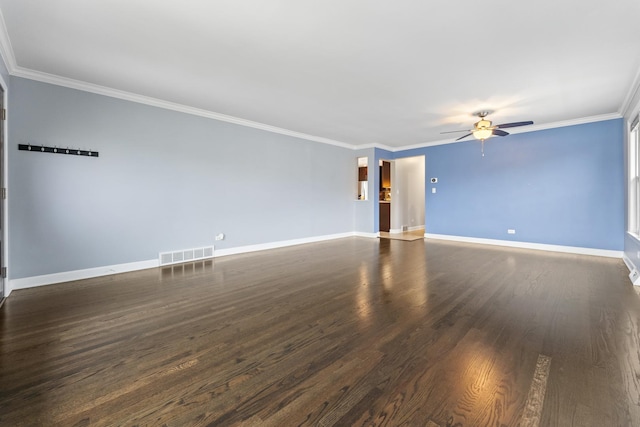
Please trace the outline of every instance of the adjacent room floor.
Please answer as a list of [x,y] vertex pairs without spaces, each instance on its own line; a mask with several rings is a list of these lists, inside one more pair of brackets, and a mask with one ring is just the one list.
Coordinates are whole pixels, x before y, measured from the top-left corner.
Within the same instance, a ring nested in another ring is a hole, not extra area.
[[427,240],[406,241],[355,237],[323,242],[13,292],[0,311],[0,425],[166,425],[347,426],[351,425],[452,427],[483,426],[640,426],[640,298],[630,284],[623,261],[615,259]]

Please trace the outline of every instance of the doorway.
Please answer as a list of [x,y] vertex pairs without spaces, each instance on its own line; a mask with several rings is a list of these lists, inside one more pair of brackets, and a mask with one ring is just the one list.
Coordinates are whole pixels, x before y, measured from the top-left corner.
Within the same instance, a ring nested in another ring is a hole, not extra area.
[[391,222],[390,233],[398,235],[405,235],[413,240],[417,236],[424,236],[425,228],[425,191],[426,187],[425,174],[426,165],[424,155],[411,157],[398,158],[393,161],[391,178],[393,190],[391,210]]

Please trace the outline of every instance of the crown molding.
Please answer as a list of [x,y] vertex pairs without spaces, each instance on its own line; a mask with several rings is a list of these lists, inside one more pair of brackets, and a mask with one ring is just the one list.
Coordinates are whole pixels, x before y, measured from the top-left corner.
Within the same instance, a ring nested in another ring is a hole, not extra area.
[[12,71],[17,67],[17,65],[14,53],[6,27],[3,14],[0,9],[0,55],[1,55],[8,72],[12,75]]
[[429,147],[443,145],[456,143],[461,142],[465,142],[461,140],[461,141],[446,139],[448,140],[440,140],[409,145],[400,147],[395,147],[389,151],[396,152]]
[[379,143],[367,143],[369,144],[364,144],[355,146],[356,151],[357,150],[368,149],[381,149],[389,151],[393,151],[398,149],[397,147],[393,147],[389,146]]
[[[550,129],[570,126],[622,118],[621,114],[617,112],[615,113],[611,113],[561,121],[536,125],[531,125],[521,128],[509,128],[509,134],[515,134],[526,133]],[[469,140],[463,140],[459,141],[455,140],[440,140],[436,141],[427,142],[399,147],[385,148],[391,151],[395,152],[441,145],[463,142]]]
[[46,83],[124,100],[203,117],[240,125],[298,138],[332,145],[355,150],[355,145],[331,139],[307,134],[257,122],[176,103],[107,87],[24,68],[17,65],[11,74],[15,76]]
[[634,80],[630,89],[623,103],[622,103],[619,111],[622,116],[627,117],[631,117],[635,115],[640,107],[640,102],[636,105],[631,105],[631,103],[636,96],[640,91],[640,67],[635,76]]
[[[110,97],[189,114],[217,120],[311,141],[327,144],[354,150],[374,148],[395,152],[461,142],[454,140],[440,140],[396,147],[378,143],[372,143],[360,145],[353,144],[318,136],[311,135],[257,122],[193,107],[94,84],[25,68],[17,64],[3,16],[0,9],[0,53],[10,75]],[[524,128],[510,129],[510,134],[516,134],[615,119],[623,117],[636,93],[640,90],[640,68],[632,86],[620,108],[619,112],[537,125],[531,125]]]
[[[354,150],[376,148],[394,152],[454,143],[464,141],[448,140],[440,140],[396,147],[378,143],[357,145],[294,131],[219,113],[141,95],[46,73],[27,69],[19,66],[13,66],[9,74],[19,77],[65,87],[156,107],[217,120],[311,141],[332,145]],[[619,112],[529,126],[517,129],[510,129],[510,134],[517,134],[615,119],[623,117]],[[4,47],[1,32],[0,30],[0,48]]]
[[584,124],[603,121],[618,119],[622,118],[622,114],[615,112],[611,113],[566,120],[555,122],[536,125],[531,125],[524,128],[514,129],[510,129],[508,133],[513,134],[525,133],[550,129]]
[[137,94],[51,74],[32,70],[22,67],[17,64],[4,18],[0,9],[0,54],[4,60],[6,68],[10,75],[78,90],[152,106],[240,125],[306,140],[323,143],[350,149],[358,149],[355,145],[344,142],[294,131],[236,117],[210,111]]

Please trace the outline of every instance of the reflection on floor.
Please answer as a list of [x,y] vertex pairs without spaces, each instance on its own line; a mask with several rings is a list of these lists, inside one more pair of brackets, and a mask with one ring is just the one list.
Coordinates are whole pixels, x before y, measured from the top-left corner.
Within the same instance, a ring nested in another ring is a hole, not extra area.
[[411,243],[350,237],[169,266],[14,291],[0,312],[0,426],[156,425],[281,426],[423,426],[427,427],[520,426],[579,426],[583,427],[640,426],[640,354],[640,299],[631,287],[626,266],[621,259],[428,239]]
[[410,241],[419,240],[424,238],[424,229],[417,229],[419,230],[408,231],[400,233],[392,233],[380,231],[379,233],[381,238],[399,240]]

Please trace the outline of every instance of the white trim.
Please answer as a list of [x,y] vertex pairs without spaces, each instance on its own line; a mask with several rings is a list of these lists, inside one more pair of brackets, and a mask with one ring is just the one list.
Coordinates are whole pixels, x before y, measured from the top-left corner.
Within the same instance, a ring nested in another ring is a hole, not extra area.
[[620,251],[579,247],[555,245],[524,242],[468,237],[425,233],[424,237],[431,239],[444,240],[471,243],[477,243],[491,245],[529,249],[577,254],[616,258],[623,258],[624,252]]
[[351,235],[358,237],[372,238],[376,239],[379,238],[379,233],[360,232],[353,232],[353,234]]
[[13,69],[15,69],[17,65],[13,49],[10,40],[3,15],[0,9],[0,54],[2,57],[8,72],[11,74]]
[[[87,269],[63,272],[31,277],[8,280],[6,298],[10,295],[12,290],[23,289],[103,276],[140,270],[160,267],[158,259],[106,266]],[[434,239],[504,246],[581,254],[618,258],[622,258],[629,269],[629,261],[622,251],[615,251],[552,245],[475,238],[425,233],[424,237]],[[250,245],[233,248],[217,250],[214,253],[214,258],[225,256],[240,254],[304,244],[331,240],[355,236],[369,238],[378,238],[380,233],[354,232],[336,234],[274,242],[263,244]]]
[[[417,225],[419,226],[413,226],[409,227],[408,226],[406,231],[413,231],[424,230],[426,226],[422,225]],[[389,232],[391,234],[400,234],[404,232],[402,228],[398,229],[390,229]]]
[[620,107],[619,112],[623,116],[627,115],[629,109],[634,107],[630,105],[636,94],[640,89],[640,67],[637,72],[630,88],[623,102]]
[[270,125],[252,121],[211,111],[196,108],[185,105],[115,89],[78,80],[38,71],[19,66],[16,61],[15,56],[2,12],[0,10],[0,53],[4,59],[7,70],[11,75],[41,82],[124,100],[213,119],[294,137],[350,149],[358,149],[355,145],[322,137],[302,133]]
[[262,244],[250,245],[218,250],[214,251],[214,258],[225,256],[233,255],[265,250],[285,247],[297,245],[331,240],[354,236],[353,231],[344,233],[296,239],[266,243]]
[[92,93],[156,107],[235,124],[316,142],[328,144],[350,149],[358,148],[352,144],[307,134],[244,119],[207,110],[192,107],[185,105],[120,90],[42,72],[27,69],[16,65],[11,71],[11,74],[18,77]]
[[367,143],[369,144],[365,144],[354,146],[354,149],[359,150],[376,148],[381,149],[392,152],[397,151],[405,148],[394,147],[390,146],[380,143]]
[[[441,140],[404,146],[394,147],[379,143],[358,145],[303,133],[215,112],[120,90],[42,72],[31,70],[18,66],[13,66],[9,71],[11,75],[37,81],[133,102],[188,114],[226,122],[302,139],[341,147],[354,150],[377,148],[392,152],[442,145],[466,141],[446,140]],[[532,125],[518,129],[510,129],[509,134],[516,134],[570,126],[622,118],[618,112],[607,114],[599,115],[537,125]]]
[[632,285],[640,287],[640,273],[630,260],[626,255],[623,255],[623,260],[625,264],[629,271],[629,275],[628,276],[632,284]]
[[50,274],[10,280],[12,289],[23,289],[65,282],[109,275],[158,267],[159,265],[158,259],[121,264],[87,269],[64,272]]
[[[160,267],[158,259],[107,266],[87,269],[63,272],[17,279],[9,280],[7,288],[10,290],[6,294],[7,298],[12,290],[29,288],[97,277],[140,270]],[[225,256],[278,248],[309,243],[312,243],[355,236],[377,238],[377,234],[373,233],[351,232],[342,233],[320,236],[260,244],[244,246],[233,248],[217,250],[214,251],[214,258]]]
[[[7,190],[7,197],[4,201],[4,212],[2,228],[2,241],[4,252],[4,265],[5,267],[9,265],[9,256],[10,252],[9,247],[9,186],[8,159],[9,155],[8,150],[9,143],[8,138],[9,133],[8,130],[8,120],[5,120],[3,128],[4,151],[3,156],[0,160],[3,162],[2,167],[3,174],[2,179],[4,186]],[[0,76],[0,85],[3,90],[3,104],[6,111],[9,111],[8,98],[9,100],[9,88],[1,74]],[[4,278],[4,296],[8,297],[12,290],[9,279],[10,279],[10,271],[7,270],[8,274],[6,278]],[[1,42],[2,35],[0,31],[0,49],[2,41]]]

